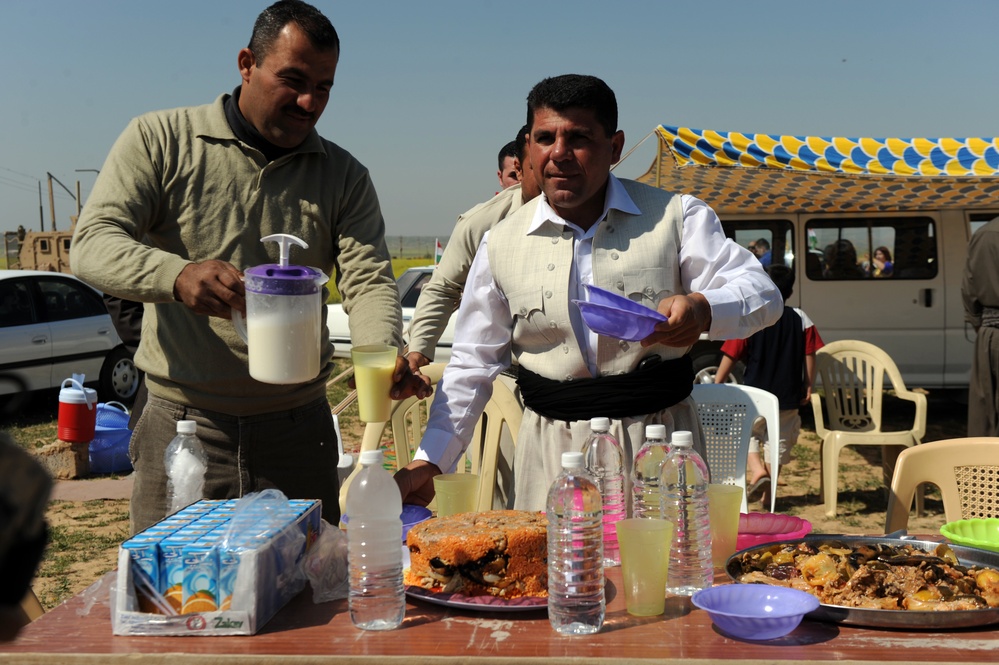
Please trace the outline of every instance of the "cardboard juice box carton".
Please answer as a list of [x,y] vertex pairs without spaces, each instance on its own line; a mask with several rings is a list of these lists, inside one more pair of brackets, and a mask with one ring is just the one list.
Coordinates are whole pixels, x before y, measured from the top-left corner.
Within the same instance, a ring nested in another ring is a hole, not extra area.
[[[249,524],[244,534],[229,533],[230,523],[224,520],[236,507],[233,501],[199,502],[186,508],[184,518],[193,520],[183,525],[162,526],[155,537],[138,535],[123,544],[119,551],[118,584],[115,591],[115,610],[112,618],[113,632],[117,635],[252,635],[306,585],[299,568],[302,558],[321,527],[320,501],[297,502],[284,516],[282,523],[263,526],[263,519],[275,517],[261,510],[261,523],[254,522],[254,505],[242,506],[240,524]],[[140,601],[139,576],[155,574],[157,567],[161,593],[178,614],[171,616],[168,610],[156,614]],[[140,571],[140,561],[147,567]]]

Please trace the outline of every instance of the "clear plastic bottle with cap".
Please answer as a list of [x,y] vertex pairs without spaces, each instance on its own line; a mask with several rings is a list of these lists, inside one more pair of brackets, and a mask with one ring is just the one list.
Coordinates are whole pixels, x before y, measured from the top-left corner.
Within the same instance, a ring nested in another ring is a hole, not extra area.
[[402,569],[402,548],[400,538],[402,530],[402,499],[397,485],[391,474],[382,467],[382,451],[374,450],[361,452],[359,463],[362,468],[349,487],[346,501],[348,548],[348,563],[350,579],[348,602],[351,620],[356,627],[367,630],[390,630],[398,627],[405,617],[405,600]]
[[204,498],[205,475],[207,467],[207,460],[203,446],[196,434],[197,426],[194,420],[179,420],[176,425],[176,435],[166,448],[164,455],[164,461],[167,478],[167,495],[168,515],[175,513],[183,508]]
[[602,628],[605,615],[605,603],[603,561],[603,514],[600,493],[593,478],[585,471],[582,452],[564,452],[561,457],[562,471],[551,486],[547,498],[548,538],[548,614],[551,625],[560,634],[575,635],[596,633]]
[[692,447],[693,440],[691,432],[677,431],[672,435],[671,448],[663,463],[660,484],[663,495],[662,510],[664,518],[671,521],[674,527],[668,574],[667,591],[677,595],[691,595],[698,590],[712,586],[713,579],[712,547],[708,503],[709,470],[703,459]]
[[601,495],[603,508],[604,548],[604,566],[608,567],[620,565],[620,554],[615,523],[627,517],[623,455],[620,443],[609,433],[610,421],[607,417],[595,417],[590,420],[591,433],[582,447],[585,468],[594,478]]
[[666,427],[661,424],[646,425],[645,440],[635,457],[631,478],[633,495],[633,516],[637,518],[662,518],[662,494],[660,485],[662,465],[670,449],[666,436]]

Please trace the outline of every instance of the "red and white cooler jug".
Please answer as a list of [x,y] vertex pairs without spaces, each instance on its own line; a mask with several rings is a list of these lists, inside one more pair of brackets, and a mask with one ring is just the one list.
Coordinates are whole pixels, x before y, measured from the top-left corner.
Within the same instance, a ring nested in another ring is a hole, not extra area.
[[73,378],[68,378],[63,381],[59,395],[58,426],[57,436],[61,440],[73,443],[88,443],[94,439],[97,413],[97,390],[83,387],[84,375],[74,375]]

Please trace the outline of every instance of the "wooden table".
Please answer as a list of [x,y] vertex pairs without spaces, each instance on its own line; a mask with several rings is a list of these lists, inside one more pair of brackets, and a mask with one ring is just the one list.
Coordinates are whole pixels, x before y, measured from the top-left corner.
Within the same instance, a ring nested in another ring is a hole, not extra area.
[[581,661],[623,664],[651,661],[680,664],[750,662],[807,663],[881,663],[885,662],[948,663],[996,662],[999,658],[999,631],[996,626],[945,632],[916,632],[859,628],[806,620],[786,638],[760,643],[736,640],[717,631],[704,611],[694,609],[686,598],[669,598],[665,617],[635,618],[625,612],[619,567],[607,570],[609,599],[604,629],[594,636],[564,637],[554,633],[543,610],[509,613],[464,611],[410,600],[403,626],[392,632],[370,632],[354,629],[348,617],[346,600],[314,605],[308,588],[252,637],[121,637],[112,635],[109,606],[98,602],[86,616],[78,613],[85,605],[78,595],[26,627],[15,642],[0,644],[0,663],[78,663],[141,662],[183,665],[206,663],[404,663],[411,665],[450,663],[569,664]]

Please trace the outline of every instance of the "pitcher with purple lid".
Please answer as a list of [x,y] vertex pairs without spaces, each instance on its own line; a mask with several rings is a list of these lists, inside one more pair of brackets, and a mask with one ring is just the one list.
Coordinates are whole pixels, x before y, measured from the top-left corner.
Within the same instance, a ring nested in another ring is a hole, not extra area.
[[322,288],[329,278],[321,271],[313,267],[288,265],[291,244],[307,248],[307,243],[291,234],[273,234],[261,238],[261,242],[277,242],[280,247],[280,263],[261,265],[247,269],[244,273],[247,312],[244,320],[240,312],[233,310],[233,324],[248,346],[249,372],[254,379],[271,384],[290,384],[310,381],[318,376],[320,369],[322,318]]

